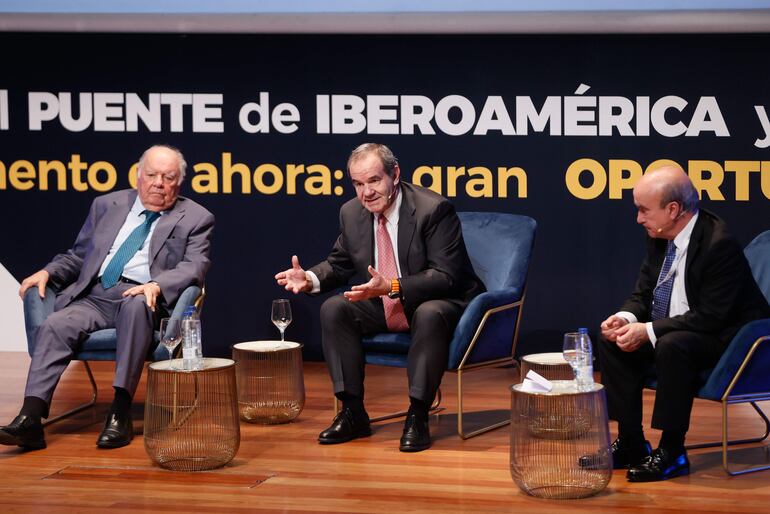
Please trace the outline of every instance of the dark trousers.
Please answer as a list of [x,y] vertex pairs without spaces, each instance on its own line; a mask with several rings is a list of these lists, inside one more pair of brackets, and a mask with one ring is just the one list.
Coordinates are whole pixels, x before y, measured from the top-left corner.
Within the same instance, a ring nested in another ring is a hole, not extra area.
[[122,293],[133,286],[123,282],[105,291],[98,281],[86,296],[75,301],[66,307],[49,315],[39,328],[28,374],[25,396],[35,396],[50,403],[54,391],[62,374],[73,357],[78,346],[91,331],[115,327],[117,334],[116,369],[113,385],[126,389],[132,396],[140,379],[146,357],[153,339],[153,332],[158,316],[147,307],[145,295],[123,297]]
[[[364,394],[365,360],[361,341],[363,336],[387,331],[381,299],[375,299],[356,302],[350,302],[341,295],[335,295],[324,302],[321,309],[322,344],[325,358],[335,393],[346,392],[361,398]],[[419,305],[410,321],[411,344],[408,354],[407,372],[409,383],[409,396],[429,403],[433,401],[447,365],[449,344],[463,310],[463,302],[449,300],[431,300]]]
[[619,422],[621,426],[637,427],[642,425],[642,392],[646,378],[657,375],[657,388],[651,426],[657,429],[687,432],[694,398],[701,384],[698,373],[715,365],[726,347],[716,336],[693,332],[679,331],[666,334],[657,339],[655,349],[648,343],[635,352],[624,352],[613,342],[600,338],[597,351],[601,372],[601,379],[607,395],[609,417]]

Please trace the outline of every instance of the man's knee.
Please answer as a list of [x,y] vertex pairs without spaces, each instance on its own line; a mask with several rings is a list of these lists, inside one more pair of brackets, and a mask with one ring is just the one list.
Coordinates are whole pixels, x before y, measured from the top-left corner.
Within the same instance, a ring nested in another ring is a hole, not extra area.
[[140,320],[152,318],[152,311],[147,304],[144,295],[138,295],[134,296],[129,296],[122,300],[119,317],[125,320],[126,319]]
[[413,315],[411,323],[412,328],[435,330],[440,330],[448,332],[453,331],[459,317],[460,312],[447,302],[439,300],[431,300],[423,303],[417,307]]
[[349,301],[342,295],[334,295],[323,302],[320,311],[320,319],[323,326],[332,326],[348,319],[348,315]]

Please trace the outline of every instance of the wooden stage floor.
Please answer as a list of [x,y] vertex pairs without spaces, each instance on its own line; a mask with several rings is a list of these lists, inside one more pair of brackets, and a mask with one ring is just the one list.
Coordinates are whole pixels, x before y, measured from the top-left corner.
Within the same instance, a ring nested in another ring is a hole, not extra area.
[[[690,451],[693,474],[662,483],[627,484],[623,471],[615,471],[607,489],[597,496],[580,500],[543,500],[527,496],[514,485],[509,474],[509,432],[508,427],[465,441],[456,436],[456,376],[448,373],[444,380],[444,413],[431,419],[434,448],[417,454],[401,454],[397,448],[402,426],[401,419],[376,424],[373,436],[341,445],[320,446],[315,437],[331,420],[330,386],[323,363],[305,363],[306,408],[295,422],[286,425],[264,426],[241,424],[241,447],[234,461],[223,469],[194,473],[170,472],[151,465],[139,434],[130,446],[115,450],[98,450],[94,444],[111,397],[112,364],[96,363],[95,369],[101,397],[96,408],[48,428],[46,450],[23,453],[18,448],[0,447],[0,513],[25,512],[60,513],[212,512],[216,513],[278,511],[303,512],[413,512],[618,513],[678,512],[697,513],[770,513],[770,470],[732,478],[723,473],[719,449]],[[506,386],[517,379],[514,370],[488,370],[466,376],[468,387],[481,392],[470,397],[468,406],[492,412],[509,409],[510,396]],[[369,367],[367,408],[372,416],[405,405],[405,379],[403,369]],[[21,403],[28,360],[24,353],[0,353],[0,423],[5,424],[15,416]],[[720,436],[721,410],[717,403],[697,401],[689,443],[713,440]],[[80,363],[72,364],[60,384],[52,411],[59,412],[86,396],[86,381]],[[734,406],[735,436],[750,435],[761,430],[761,423],[748,406]],[[768,445],[738,451],[737,462],[770,462]],[[135,426],[141,433],[144,384],[137,393]],[[645,406],[649,412],[653,395],[646,392]],[[648,436],[655,443],[660,434],[649,430]]]

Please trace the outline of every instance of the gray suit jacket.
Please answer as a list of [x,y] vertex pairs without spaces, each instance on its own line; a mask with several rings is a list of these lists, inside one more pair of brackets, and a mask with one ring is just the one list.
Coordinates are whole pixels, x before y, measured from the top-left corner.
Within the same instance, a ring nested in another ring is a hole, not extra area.
[[[183,290],[190,285],[203,286],[205,274],[210,264],[209,255],[214,222],[214,215],[192,200],[180,196],[174,206],[156,222],[149,248],[151,277],[161,288],[161,305],[168,311],[174,304]],[[52,285],[58,292],[54,309],[59,310],[86,293],[97,278],[98,272],[129,212],[137,196],[137,191],[132,189],[113,192],[96,198],[72,248],[66,252],[58,255],[44,268],[49,272]]]
[[[398,240],[398,256],[401,269],[402,300],[407,318],[410,319],[416,308],[425,301],[435,299],[451,299],[465,304],[484,290],[484,286],[475,274],[466,251],[459,220],[451,203],[445,198],[425,188],[402,182],[400,189],[403,198],[399,213]],[[328,258],[310,269],[319,279],[322,292],[344,285],[356,274],[368,281],[369,275],[366,267],[374,264],[374,248],[373,215],[354,198],[344,204],[340,210],[340,234]]]

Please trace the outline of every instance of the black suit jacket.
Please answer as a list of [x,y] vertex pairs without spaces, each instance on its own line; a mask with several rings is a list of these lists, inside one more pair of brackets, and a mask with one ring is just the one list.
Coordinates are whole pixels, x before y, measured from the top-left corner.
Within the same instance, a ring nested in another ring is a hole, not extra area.
[[[415,309],[423,302],[433,299],[453,299],[465,304],[485,289],[482,283],[475,274],[466,251],[459,220],[451,203],[443,197],[423,187],[402,183],[399,190],[403,197],[399,213],[398,238],[398,256],[401,269],[402,300],[407,318],[411,319]],[[374,263],[374,251],[373,214],[367,211],[355,197],[344,204],[340,210],[340,234],[328,258],[310,269],[319,279],[322,292],[344,285],[356,274],[368,280],[370,276],[366,268]]]
[[[701,209],[689,241],[685,271],[685,288],[690,310],[684,314],[654,321],[653,329],[657,337],[679,330],[713,334],[725,343],[729,342],[742,325],[750,321],[770,316],[770,308],[754,280],[748,263],[738,242],[728,231],[726,224],[711,212]],[[647,237],[647,255],[641,267],[635,290],[620,309],[634,314],[640,322],[650,321],[653,291],[663,263],[667,240]]]

